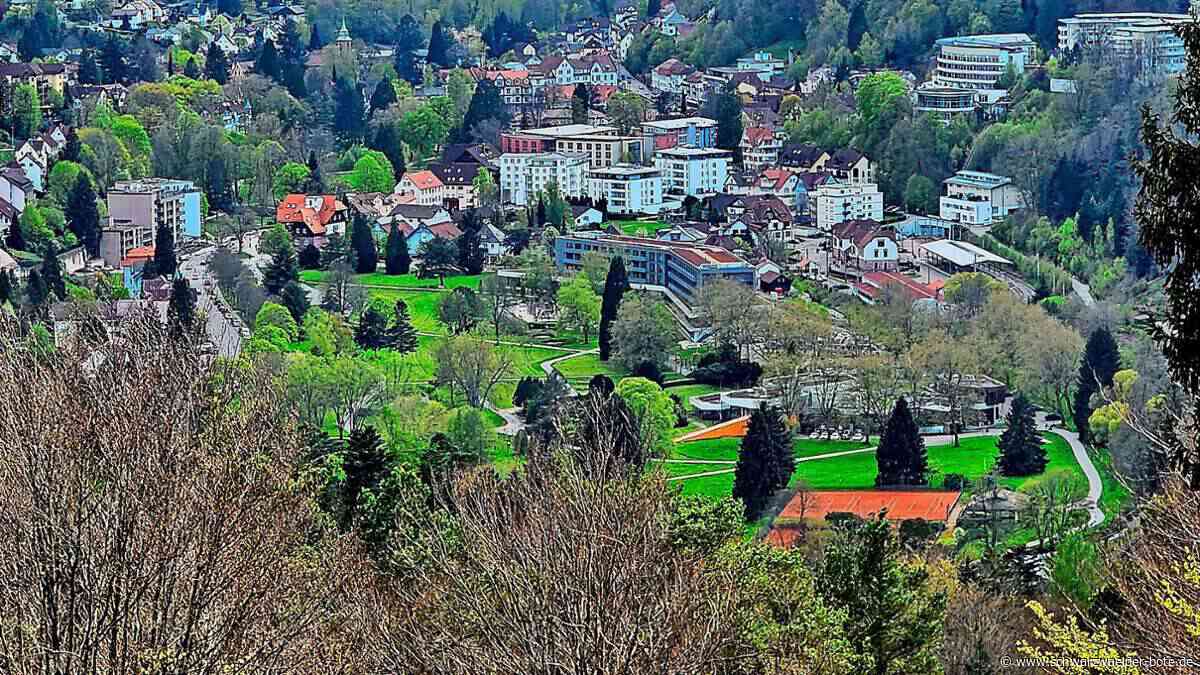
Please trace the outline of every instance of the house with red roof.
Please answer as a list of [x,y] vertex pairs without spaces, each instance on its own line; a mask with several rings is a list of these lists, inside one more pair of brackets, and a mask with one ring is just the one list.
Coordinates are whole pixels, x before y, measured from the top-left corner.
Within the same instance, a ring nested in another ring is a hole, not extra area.
[[747,171],[758,172],[765,168],[773,166],[777,163],[782,143],[781,139],[772,128],[764,126],[752,126],[744,129],[740,144],[743,156],[743,164]]
[[334,234],[345,235],[348,216],[348,207],[333,195],[319,195],[289,194],[277,205],[276,220],[284,225],[302,247],[310,243],[318,247],[322,246],[327,236]]
[[392,191],[403,198],[410,198],[405,201],[424,206],[441,206],[446,194],[445,184],[433,171],[427,170],[412,172],[405,172]]

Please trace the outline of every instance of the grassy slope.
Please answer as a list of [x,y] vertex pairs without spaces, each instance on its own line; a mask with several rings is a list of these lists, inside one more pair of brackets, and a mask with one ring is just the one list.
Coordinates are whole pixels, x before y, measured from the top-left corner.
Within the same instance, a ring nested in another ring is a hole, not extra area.
[[[355,283],[372,286],[386,286],[400,288],[417,288],[436,289],[441,288],[441,281],[437,278],[418,278],[415,274],[399,275],[389,275],[379,272],[371,274],[360,274],[354,276]],[[484,275],[460,275],[446,277],[444,281],[446,290],[464,286],[477,290]],[[301,281],[308,283],[322,283],[327,272],[320,270],[303,270],[300,275]]]

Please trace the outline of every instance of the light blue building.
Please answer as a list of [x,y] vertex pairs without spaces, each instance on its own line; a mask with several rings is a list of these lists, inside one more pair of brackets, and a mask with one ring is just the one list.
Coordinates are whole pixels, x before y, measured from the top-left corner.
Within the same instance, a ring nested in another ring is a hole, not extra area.
[[594,251],[610,257],[622,256],[630,283],[662,288],[689,308],[694,308],[705,285],[720,280],[730,280],[753,286],[755,270],[749,263],[725,249],[718,246],[605,234],[600,232],[578,232],[557,237],[554,242],[556,266],[563,271],[579,269],[585,254]]
[[684,117],[686,118],[669,119],[643,123],[642,128],[644,161],[648,161],[656,151],[674,147],[713,148],[717,147],[717,123],[714,119],[702,117]]

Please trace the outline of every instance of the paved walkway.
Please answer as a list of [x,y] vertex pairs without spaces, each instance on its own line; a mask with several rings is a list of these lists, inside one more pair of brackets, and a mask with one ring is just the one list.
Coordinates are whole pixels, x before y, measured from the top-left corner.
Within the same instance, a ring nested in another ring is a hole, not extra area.
[[585,350],[572,350],[572,353],[559,357],[541,362],[541,367],[547,376],[554,374],[554,365],[562,361],[584,354],[599,353],[599,348]]
[[1085,306],[1091,307],[1095,304],[1095,300],[1091,294],[1089,285],[1073,277],[1071,279],[1073,290],[1081,299]]
[[1087,527],[1095,527],[1104,521],[1105,515],[1098,505],[1102,495],[1103,485],[1099,472],[1089,456],[1087,449],[1079,439],[1078,434],[1061,428],[1054,428],[1051,432],[1065,439],[1070,446],[1078,463],[1083,470],[1089,484],[1087,500],[1080,505],[1088,510],[1089,516]]
[[496,433],[507,436],[514,436],[526,427],[525,422],[520,418],[519,414],[520,408],[514,408],[500,409],[489,401],[485,405],[487,409],[502,417],[505,421],[504,425],[496,429]]

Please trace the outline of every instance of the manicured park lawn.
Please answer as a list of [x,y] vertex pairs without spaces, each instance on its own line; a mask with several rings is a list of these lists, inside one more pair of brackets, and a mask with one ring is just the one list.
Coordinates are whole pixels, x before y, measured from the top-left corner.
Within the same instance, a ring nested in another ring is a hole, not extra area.
[[557,371],[573,384],[580,384],[585,387],[589,379],[596,374],[604,374],[616,381],[625,376],[629,373],[614,361],[601,362],[597,353],[585,353],[578,356],[558,362],[553,366]]
[[446,326],[438,318],[438,307],[443,294],[435,291],[404,290],[378,289],[372,288],[369,293],[372,300],[381,300],[391,306],[398,300],[402,300],[407,304],[413,327],[420,333],[432,333],[440,335],[447,334]]
[[672,481],[671,486],[681,488],[684,495],[699,494],[714,499],[719,499],[731,496],[734,482],[734,472],[726,473],[679,481]]
[[[443,287],[439,278],[418,278],[415,274],[397,275],[388,275],[384,273],[377,272],[370,274],[360,274],[354,276],[355,283],[371,286],[386,286],[400,288],[426,288],[435,289]],[[456,276],[447,276],[444,281],[444,288],[451,289],[463,286],[477,290],[484,275],[460,275]],[[300,275],[301,280],[307,283],[323,283],[327,272],[320,270],[303,270]]]
[[665,390],[669,393],[679,397],[685,406],[690,409],[692,407],[689,401],[691,397],[719,392],[720,388],[712,385],[704,384],[691,384],[685,385],[669,387]]
[[[802,480],[809,489],[873,489],[877,468],[874,452],[864,452],[822,459],[799,462],[789,484]],[[977,480],[990,472],[998,456],[997,437],[962,438],[957,448],[950,444],[927,447],[928,460],[931,471],[930,487],[941,488],[946,473],[960,473],[970,480]],[[740,447],[740,438],[727,438],[676,444],[674,456],[678,458],[735,461]],[[1084,476],[1065,440],[1051,434],[1046,445],[1048,460],[1047,470],[1066,469],[1073,471],[1084,481]],[[818,441],[800,438],[796,443],[796,456],[805,457],[834,452],[863,449],[863,444],[850,441]],[[692,480],[683,480],[685,492],[709,494],[721,483],[705,476],[703,486],[688,487]],[[1001,485],[1015,489],[1019,488],[1034,477],[1000,478]],[[1121,493],[1115,491],[1113,499],[1119,503]],[[732,490],[732,476],[727,481],[728,488]],[[680,469],[674,469],[679,472],[694,473]]]

